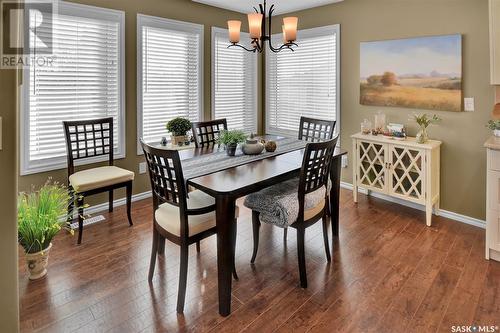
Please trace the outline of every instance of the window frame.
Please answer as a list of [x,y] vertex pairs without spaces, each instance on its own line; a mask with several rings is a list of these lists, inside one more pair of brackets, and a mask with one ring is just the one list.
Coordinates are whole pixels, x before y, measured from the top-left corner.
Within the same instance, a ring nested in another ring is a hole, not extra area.
[[[337,144],[340,148],[341,110],[341,86],[340,82],[341,70],[341,56],[340,52],[341,34],[340,24],[336,24],[332,25],[324,26],[309,29],[299,30],[297,33],[297,42],[300,49],[300,39],[303,38],[325,35],[332,32],[336,32],[336,111],[336,121],[335,132],[339,137]],[[288,136],[297,136],[299,129],[297,123],[297,131],[282,130],[278,130],[269,127],[269,108],[270,110],[269,101],[270,90],[269,81],[269,77],[270,73],[269,69],[270,63],[269,51],[266,47],[266,57],[265,64],[266,68],[265,79],[265,108],[266,112],[265,121],[265,134]],[[282,40],[282,34],[275,34],[271,36],[273,40]],[[288,52],[285,50],[281,52]]]
[[[223,34],[227,35],[228,39],[228,46],[229,44],[229,38],[228,29],[217,27],[212,27],[211,34],[211,118],[216,120],[215,111],[215,71],[216,73],[215,64],[215,39],[217,34]],[[255,72],[254,87],[255,94],[254,95],[254,106],[253,111],[255,115],[255,120],[254,127],[257,132],[258,130],[258,70],[258,57],[254,54],[255,55],[252,60],[254,63]],[[240,32],[240,37],[241,39],[245,38],[249,40],[249,33],[244,32]]]
[[[114,159],[122,159],[126,157],[126,142],[125,129],[126,125],[125,112],[126,108],[125,99],[125,11],[61,1],[57,6],[57,14],[87,18],[114,21],[119,24],[118,52],[119,52],[118,80],[119,88],[118,96],[119,105],[118,116],[119,130],[115,129],[117,136],[118,149],[114,153]],[[29,151],[30,121],[30,115],[29,104],[30,94],[28,90],[30,87],[30,73],[29,64],[23,69],[22,78],[22,83],[19,87],[20,133],[20,175],[22,176],[67,168],[67,156],[34,162],[30,161]],[[75,162],[75,166],[85,165],[108,160],[108,156],[97,156]],[[25,12],[24,25],[24,30],[25,50],[29,51],[29,13]],[[63,126],[61,122],[61,130],[63,130]]]
[[198,113],[199,121],[204,121],[204,75],[204,25],[195,23],[142,14],[138,13],[137,18],[136,31],[137,43],[136,47],[137,57],[136,67],[137,73],[137,81],[136,85],[137,93],[137,156],[143,155],[143,152],[140,140],[143,133],[143,103],[142,84],[143,86],[142,67],[142,44],[143,40],[142,35],[142,27],[147,26],[167,30],[174,30],[192,33],[199,33],[200,36],[198,46],[199,57],[198,62],[198,87],[199,91],[198,98]]

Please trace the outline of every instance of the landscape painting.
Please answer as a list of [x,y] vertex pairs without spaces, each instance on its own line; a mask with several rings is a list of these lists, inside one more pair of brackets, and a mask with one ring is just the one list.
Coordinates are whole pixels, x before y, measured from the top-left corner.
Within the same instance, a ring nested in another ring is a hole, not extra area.
[[462,35],[445,35],[394,40],[367,42],[362,42],[360,46],[360,104],[367,105],[403,107],[419,109],[453,111],[462,111]]

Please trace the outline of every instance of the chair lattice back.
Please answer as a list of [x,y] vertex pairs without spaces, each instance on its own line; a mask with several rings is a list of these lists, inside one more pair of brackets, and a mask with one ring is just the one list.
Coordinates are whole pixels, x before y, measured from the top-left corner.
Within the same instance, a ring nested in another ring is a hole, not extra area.
[[299,179],[299,201],[304,199],[305,194],[312,192],[324,186],[326,187],[328,181],[331,163],[338,137],[334,138],[334,139],[322,142],[312,143],[308,143],[305,149],[301,172]]
[[159,149],[148,145],[141,140],[141,143],[148,167],[153,195],[154,209],[156,210],[159,205],[166,202],[176,206],[180,207],[181,211],[185,211],[186,207],[186,191],[182,169],[178,151],[172,150]]
[[194,137],[196,147],[203,147],[216,144],[219,137],[220,132],[223,130],[227,130],[227,120],[224,118],[210,121],[200,122],[194,122],[192,125],[192,133]]
[[323,120],[305,117],[301,117],[300,120],[298,139],[303,140],[310,142],[320,142],[332,139],[335,127],[336,121]]
[[113,149],[114,145],[113,138],[113,117],[106,118],[76,121],[64,121],[63,124],[65,132],[68,167],[68,175],[74,174],[74,160],[83,159],[105,155],[109,155],[109,165],[113,165]]

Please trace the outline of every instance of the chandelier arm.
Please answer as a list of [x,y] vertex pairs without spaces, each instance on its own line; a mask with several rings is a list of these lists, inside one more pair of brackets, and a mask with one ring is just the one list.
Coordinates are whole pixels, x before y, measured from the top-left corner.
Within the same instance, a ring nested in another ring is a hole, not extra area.
[[237,43],[233,43],[229,45],[228,44],[227,48],[235,47],[239,47],[247,51],[255,53],[257,49],[257,48],[250,49],[245,47],[245,46],[242,45]]

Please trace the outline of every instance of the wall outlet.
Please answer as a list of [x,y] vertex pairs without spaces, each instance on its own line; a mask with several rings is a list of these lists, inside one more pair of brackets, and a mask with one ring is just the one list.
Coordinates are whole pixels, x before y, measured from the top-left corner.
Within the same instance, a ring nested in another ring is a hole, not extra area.
[[342,168],[347,168],[348,166],[348,157],[347,155],[343,155],[341,159],[341,164]]
[[147,166],[146,162],[142,162],[140,163],[139,164],[139,174],[145,174],[147,170]]
[[471,112],[475,111],[474,110],[474,98],[470,97],[466,98],[464,98],[464,111]]

